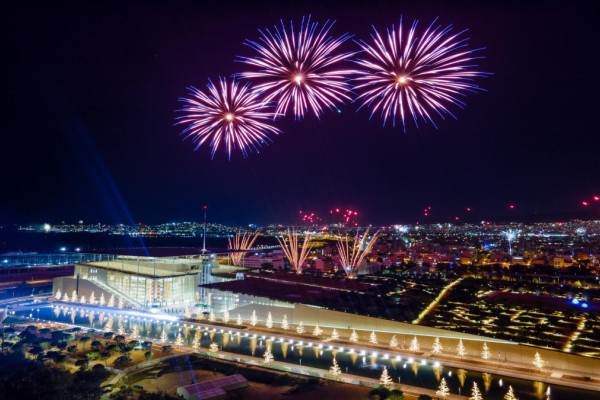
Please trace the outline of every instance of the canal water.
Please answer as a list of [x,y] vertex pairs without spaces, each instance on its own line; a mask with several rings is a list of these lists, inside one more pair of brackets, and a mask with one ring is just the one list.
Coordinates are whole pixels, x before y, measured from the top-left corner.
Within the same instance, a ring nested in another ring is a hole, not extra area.
[[443,377],[452,393],[470,396],[472,386],[475,381],[486,400],[503,399],[510,384],[520,400],[563,399],[600,399],[600,393],[497,375],[447,367],[443,365],[434,365],[417,357],[413,358],[402,357],[398,359],[394,356],[388,357],[382,352],[362,351],[359,345],[351,352],[350,346],[341,350],[338,344],[332,347],[327,343],[308,338],[300,342],[282,342],[276,334],[273,341],[270,336],[238,334],[229,334],[227,329],[208,330],[195,324],[173,321],[162,321],[143,316],[122,315],[118,309],[113,312],[106,311],[95,311],[90,307],[67,307],[63,304],[29,309],[15,313],[28,318],[58,322],[120,333],[130,334],[135,330],[139,331],[140,340],[148,340],[161,345],[161,339],[166,339],[165,344],[173,345],[179,336],[185,345],[192,345],[195,335],[199,336],[200,347],[207,348],[213,342],[217,343],[222,350],[243,355],[262,357],[269,345],[275,360],[328,370],[332,364],[334,354],[343,373],[379,379],[385,365],[394,382],[437,390]]

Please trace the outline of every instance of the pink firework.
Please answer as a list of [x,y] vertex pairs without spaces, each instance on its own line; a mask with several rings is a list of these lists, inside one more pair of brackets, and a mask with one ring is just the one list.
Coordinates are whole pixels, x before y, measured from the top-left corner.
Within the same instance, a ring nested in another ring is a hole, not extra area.
[[213,158],[219,146],[223,143],[230,159],[233,149],[238,148],[246,158],[249,151],[259,151],[259,147],[271,141],[268,134],[279,134],[280,130],[264,122],[273,119],[273,113],[265,111],[265,103],[259,99],[259,95],[251,91],[249,85],[240,85],[235,79],[228,83],[226,79],[220,78],[218,87],[209,80],[207,93],[193,87],[188,88],[190,97],[180,99],[184,104],[183,108],[178,110],[186,114],[177,118],[177,124],[188,124],[182,133],[186,138],[191,137],[193,141],[197,143],[196,150],[204,144],[209,143],[212,149],[211,154]]
[[255,57],[238,57],[238,61],[256,67],[254,71],[239,73],[240,77],[257,81],[256,90],[264,94],[266,101],[275,101],[277,105],[275,112],[276,116],[284,116],[291,105],[296,119],[302,118],[309,109],[318,117],[325,107],[332,109],[345,100],[350,101],[348,78],[354,71],[340,69],[338,64],[355,54],[351,52],[340,52],[340,46],[351,37],[347,33],[337,38],[330,36],[329,32],[335,22],[326,21],[319,29],[319,22],[312,22],[310,17],[302,18],[298,32],[291,21],[289,31],[281,20],[281,27],[274,26],[273,32],[268,29],[261,31],[259,41],[248,40],[244,43],[258,53]]
[[403,30],[401,19],[397,30],[394,26],[387,30],[387,37],[383,37],[375,28],[372,37],[372,45],[361,40],[357,41],[363,51],[362,58],[354,61],[362,67],[356,80],[355,90],[359,93],[358,100],[371,109],[371,117],[376,113],[380,113],[384,123],[390,118],[394,124],[399,117],[406,131],[406,118],[411,117],[418,128],[418,119],[435,124],[433,118],[436,114],[443,119],[447,115],[455,117],[449,109],[451,105],[462,108],[466,104],[460,99],[467,92],[475,92],[483,90],[472,82],[474,78],[489,75],[478,71],[473,63],[478,57],[473,54],[482,49],[468,49],[467,44],[468,39],[461,37],[464,32],[452,33],[451,25],[444,28],[434,22],[422,33],[417,32],[417,21],[413,22],[409,30]]

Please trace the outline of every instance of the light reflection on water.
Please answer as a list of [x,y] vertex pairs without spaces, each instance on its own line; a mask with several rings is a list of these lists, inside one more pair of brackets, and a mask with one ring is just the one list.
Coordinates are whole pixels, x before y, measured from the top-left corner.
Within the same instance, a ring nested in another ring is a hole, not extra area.
[[[411,360],[390,358],[366,354],[359,357],[357,351],[341,351],[327,346],[290,344],[276,339],[230,334],[221,329],[213,330],[198,329],[197,325],[173,321],[160,321],[149,317],[115,314],[105,311],[92,311],[86,308],[73,308],[56,306],[40,308],[39,319],[72,324],[129,335],[136,326],[140,336],[139,340],[148,340],[158,344],[164,343],[172,345],[179,333],[185,345],[191,346],[197,331],[201,332],[200,339],[200,347],[207,348],[213,340],[226,351],[251,356],[261,357],[269,346],[276,360],[284,360],[289,363],[305,366],[327,369],[331,366],[334,354],[342,372],[378,379],[385,365],[391,377],[397,383],[423,387],[436,390],[443,376],[452,394],[470,395],[472,385],[475,381],[487,400],[502,399],[511,384],[520,400],[545,400],[549,394],[553,400],[576,397],[580,400],[600,398],[592,392],[556,386],[550,387],[547,383],[536,382],[442,366],[434,366],[421,360]],[[28,316],[30,311],[23,311],[16,314]],[[162,338],[162,332],[166,332],[166,338]]]

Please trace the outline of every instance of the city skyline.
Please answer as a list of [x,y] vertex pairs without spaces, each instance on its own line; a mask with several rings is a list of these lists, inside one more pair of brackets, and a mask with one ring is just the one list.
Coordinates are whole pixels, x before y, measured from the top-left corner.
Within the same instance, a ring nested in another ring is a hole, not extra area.
[[[256,6],[226,4],[208,7],[186,3],[140,7],[80,6],[29,9],[13,5],[2,18],[10,57],[4,65],[3,106],[10,118],[3,119],[3,155],[0,162],[6,193],[0,201],[0,223],[44,221],[105,221],[109,223],[157,222],[171,220],[200,220],[204,203],[209,205],[209,220],[231,225],[293,223],[298,210],[326,212],[331,207],[349,207],[359,210],[362,223],[383,224],[469,220],[583,211],[582,201],[598,196],[595,127],[597,54],[591,50],[599,29],[594,18],[595,5],[579,2],[566,7],[560,2],[523,5],[458,3],[450,6],[438,2],[336,6],[335,2],[272,6],[266,1]],[[466,108],[454,109],[459,119],[436,120],[438,129],[422,124],[419,129],[384,126],[378,118],[368,119],[369,112],[347,102],[339,113],[327,112],[319,119],[308,115],[300,122],[289,116],[277,122],[283,131],[274,142],[244,160],[238,153],[229,161],[223,153],[211,160],[209,151],[194,151],[194,143],[182,140],[180,127],[174,126],[178,98],[186,94],[185,86],[204,87],[207,78],[229,77],[243,68],[234,58],[248,53],[243,40],[258,38],[258,30],[310,14],[316,21],[337,20],[331,32],[338,36],[348,32],[356,39],[368,39],[373,25],[382,30],[401,19],[417,19],[426,26],[437,17],[441,26],[453,25],[457,32],[465,29],[471,47],[484,47],[479,69],[494,74],[478,82],[487,92],[465,96]],[[596,203],[587,208],[591,217],[599,215]],[[431,206],[434,210],[425,218],[423,209]]]

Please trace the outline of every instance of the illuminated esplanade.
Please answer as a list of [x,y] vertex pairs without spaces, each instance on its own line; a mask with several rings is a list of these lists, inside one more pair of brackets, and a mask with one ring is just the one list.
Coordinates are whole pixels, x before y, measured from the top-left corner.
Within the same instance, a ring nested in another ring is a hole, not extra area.
[[60,300],[72,301],[75,294],[80,301],[83,295],[87,299],[93,298],[97,304],[102,299],[107,305],[112,297],[115,306],[119,302],[130,308],[173,308],[177,309],[200,302],[206,302],[206,296],[200,285],[227,280],[212,275],[213,270],[221,271],[233,268],[219,265],[215,253],[202,253],[199,248],[196,254],[189,254],[197,249],[184,248],[172,249],[146,249],[140,254],[135,254],[137,249],[129,249],[121,252],[126,254],[97,255],[98,258],[75,264],[74,275],[70,277],[55,278],[53,282],[53,294],[62,293],[65,297]]

